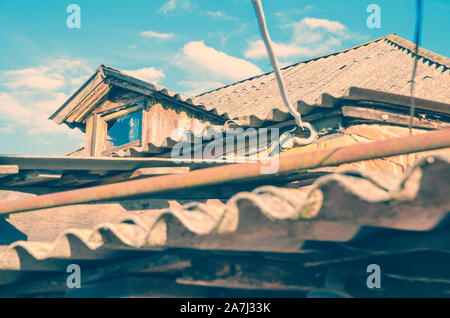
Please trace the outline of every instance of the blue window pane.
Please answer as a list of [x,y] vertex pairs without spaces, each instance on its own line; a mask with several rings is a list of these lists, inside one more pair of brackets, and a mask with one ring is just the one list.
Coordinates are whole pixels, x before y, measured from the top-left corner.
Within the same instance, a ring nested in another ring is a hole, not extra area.
[[111,147],[115,147],[127,144],[134,141],[141,139],[142,129],[142,111],[137,111],[124,116],[120,117],[114,121],[108,122],[108,142]]

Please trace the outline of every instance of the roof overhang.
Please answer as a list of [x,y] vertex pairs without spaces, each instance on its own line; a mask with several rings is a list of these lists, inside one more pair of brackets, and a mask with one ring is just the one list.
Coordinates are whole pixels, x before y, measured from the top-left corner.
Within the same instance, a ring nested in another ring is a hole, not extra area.
[[104,65],[101,65],[89,79],[52,115],[48,118],[58,124],[66,124],[71,128],[77,127],[82,128],[86,119],[113,87],[118,87],[141,94],[145,96],[153,96],[170,102],[175,105],[207,116],[224,123],[228,118],[206,110],[192,103],[191,99],[185,98],[178,94],[170,91],[163,87],[143,81],[123,73],[117,70]]

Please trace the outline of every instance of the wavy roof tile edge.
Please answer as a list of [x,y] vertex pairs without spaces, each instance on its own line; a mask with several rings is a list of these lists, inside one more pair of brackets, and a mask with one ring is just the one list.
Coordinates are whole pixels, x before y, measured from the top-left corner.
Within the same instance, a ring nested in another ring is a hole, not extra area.
[[[240,204],[250,202],[258,211],[264,219],[274,223],[287,222],[291,224],[300,222],[325,221],[332,216],[322,215],[321,209],[327,194],[323,189],[335,185],[364,202],[376,204],[408,204],[414,201],[430,167],[443,164],[448,171],[450,167],[450,156],[429,156],[419,161],[403,178],[386,180],[381,174],[354,169],[319,178],[308,192],[270,186],[263,186],[251,192],[241,192],[229,199],[225,205],[211,205],[193,202],[178,208],[161,209],[156,216],[154,212],[147,214],[126,216],[120,223],[101,223],[93,229],[70,229],[63,232],[52,242],[16,241],[6,249],[0,249],[0,270],[22,270],[20,258],[30,257],[36,261],[48,259],[95,258],[113,248],[146,248],[177,247],[166,243],[171,240],[169,228],[175,223],[178,235],[181,227],[193,237],[207,237],[211,235],[232,235],[239,228]],[[438,213],[432,217],[428,216],[428,224],[419,223],[414,225],[401,223],[400,229],[418,231],[426,231],[439,225],[447,214],[450,204],[448,200],[437,204]],[[365,219],[361,222],[358,220],[354,221],[361,226],[377,226],[376,222]],[[400,228],[394,223],[382,225],[393,228]],[[76,242],[84,247],[70,248]],[[95,255],[90,257],[86,251],[91,251]]]

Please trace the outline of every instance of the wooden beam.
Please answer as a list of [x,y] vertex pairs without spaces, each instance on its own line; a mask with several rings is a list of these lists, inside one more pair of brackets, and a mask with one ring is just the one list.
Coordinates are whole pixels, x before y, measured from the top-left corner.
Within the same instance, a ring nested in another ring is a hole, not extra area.
[[60,180],[56,180],[47,186],[54,187],[77,187],[83,185],[96,182],[100,179],[100,175],[90,174],[72,174],[68,175],[64,175]]
[[0,165],[0,178],[3,178],[12,175],[17,174],[19,171],[19,166],[17,165]]
[[150,89],[135,85],[129,83],[124,81],[112,79],[110,79],[110,83],[113,85],[129,90],[148,96],[152,95],[155,91]]
[[114,102],[107,100],[102,106],[92,112],[95,114],[100,114],[104,116],[122,109],[127,106],[134,105],[137,103],[144,101],[147,97],[148,96],[140,96],[142,97],[138,97],[131,99],[126,99],[115,102]]
[[144,95],[149,96],[155,95],[161,99],[168,101],[185,109],[190,109],[188,110],[193,111],[196,113],[201,113],[205,115],[210,118],[214,119],[223,124],[228,118],[224,117],[226,115],[217,115],[207,110],[202,110],[196,105],[191,104],[185,101],[176,100],[175,98],[164,94],[158,91],[151,90],[147,88],[144,88],[139,86],[133,85],[129,83],[111,79],[110,84],[136,92]]
[[118,152],[122,150],[127,150],[132,148],[139,147],[141,146],[141,142],[140,140],[136,140],[136,141],[131,142],[123,145],[110,148],[101,152],[100,155],[103,156],[110,156],[114,153]]
[[128,180],[141,178],[155,176],[160,175],[175,174],[179,174],[189,172],[190,168],[186,166],[182,166],[178,167],[158,167],[140,168],[130,172],[121,173],[114,175],[110,176],[106,176],[100,179],[98,183],[101,184],[105,184],[123,181]]
[[79,104],[67,118],[66,121],[70,123],[79,122],[87,115],[89,111],[93,109],[96,104],[108,93],[110,89],[110,85],[106,82],[102,82]]
[[148,103],[148,99],[146,102],[145,100],[145,107],[142,112],[141,133],[141,142],[140,144],[146,148],[148,148],[147,145],[149,142],[149,129],[150,131],[149,122],[150,117],[149,114],[149,108],[147,107]]
[[125,115],[141,110],[144,108],[142,105],[137,105],[139,106],[135,106],[128,108],[123,109],[113,113],[107,115],[102,117],[103,121],[107,121],[118,118]]
[[190,169],[190,168],[186,166],[180,166],[178,167],[154,167],[142,168],[135,170],[132,174],[130,178],[145,177],[145,176],[156,175],[176,174],[185,173],[191,170]]
[[96,106],[100,104],[105,98],[109,92],[111,88],[109,85],[105,84],[106,86],[100,90],[97,95],[97,91],[92,97],[93,101],[89,102],[88,106],[86,106],[79,115],[77,115],[74,121],[77,122],[81,122],[89,115],[92,110],[96,108]]
[[85,137],[85,152],[89,157],[91,154],[93,135],[93,130],[94,116],[91,115],[91,116],[87,118],[86,122]]
[[99,84],[103,82],[104,78],[104,74],[99,68],[94,75],[77,91],[71,96],[69,100],[54,113],[50,118],[58,124],[64,123],[64,121],[77,107]]
[[[322,111],[311,114],[305,115],[307,116],[302,116],[302,120],[306,122],[311,122],[320,120],[325,118],[332,117],[337,117],[341,115],[342,115],[342,113],[340,109],[338,110],[334,110],[330,111],[329,109],[322,109],[320,110]],[[288,120],[270,125],[265,128],[281,128],[289,126],[293,126],[296,125],[295,120],[291,119],[293,120]]]
[[[397,94],[379,91],[364,88],[350,87],[349,97],[344,97],[341,99],[362,104],[366,106],[371,104],[389,107],[400,110],[408,110],[412,105],[410,96],[400,95]],[[450,115],[450,104],[418,98],[414,98],[415,102],[415,106],[417,110],[425,110],[434,113],[440,113],[446,115]]]
[[60,173],[52,171],[32,171],[22,174],[13,176],[11,179],[1,185],[9,187],[29,185],[33,185],[53,180],[60,179],[62,175]]
[[192,167],[196,169],[214,166],[230,164],[230,162],[219,160],[195,159],[191,160],[181,159],[145,157],[126,157],[122,158],[106,157],[95,158],[89,157],[80,157],[46,156],[0,156],[0,165],[18,165],[20,170],[38,170],[55,171],[59,172],[64,171],[88,171],[93,174],[92,170],[105,173],[113,171],[122,172],[148,167],[179,167],[180,165]]
[[100,156],[102,152],[106,149],[107,124],[98,114],[94,115],[93,124],[92,134],[91,149],[91,156]]
[[[390,112],[360,107],[348,106],[342,106],[342,112],[345,117],[349,117],[373,121],[378,122],[383,122],[387,124],[394,124],[404,126],[408,126],[410,118],[410,116],[397,113]],[[415,117],[413,119],[413,127],[419,128],[434,129],[441,129],[450,127],[450,123],[434,121],[427,119],[422,120]]]

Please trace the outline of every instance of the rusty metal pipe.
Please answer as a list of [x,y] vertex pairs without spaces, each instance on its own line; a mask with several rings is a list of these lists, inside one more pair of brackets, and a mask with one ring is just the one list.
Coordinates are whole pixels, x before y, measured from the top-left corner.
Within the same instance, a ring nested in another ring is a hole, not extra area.
[[[261,177],[261,169],[268,166],[268,163],[258,162],[244,163],[202,169],[178,175],[167,175],[86,188],[42,195],[35,197],[4,202],[0,202],[0,215],[32,210],[75,204],[125,198],[126,197],[159,193],[170,190],[177,190],[200,186],[207,186],[226,182],[247,180]],[[277,173],[282,173],[326,166],[333,166],[345,163],[379,158],[450,147],[450,129],[444,129],[423,134],[337,148],[287,156],[279,159],[279,167]]]

